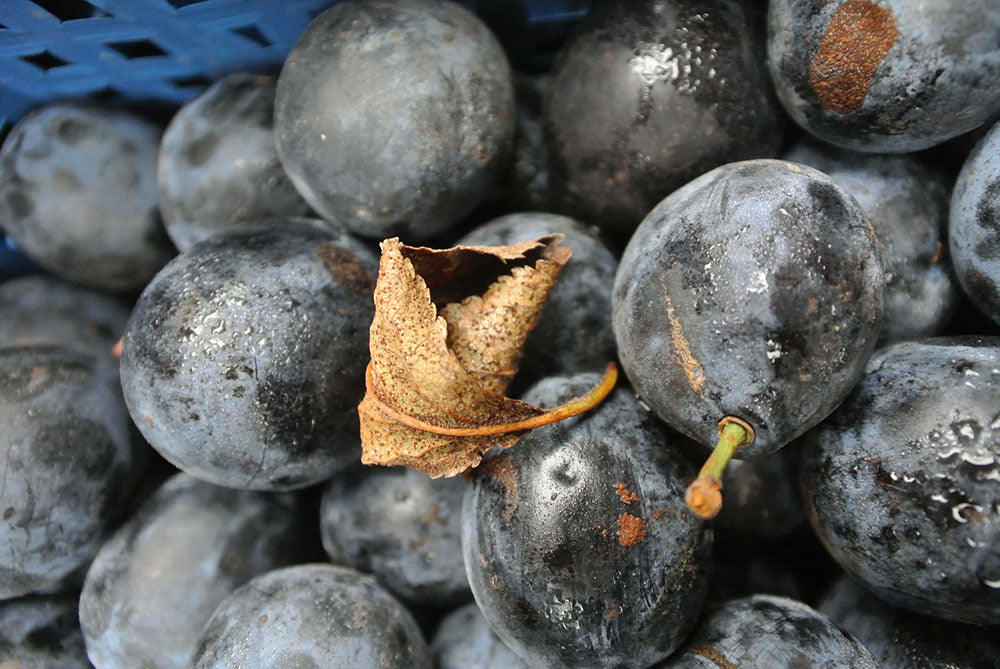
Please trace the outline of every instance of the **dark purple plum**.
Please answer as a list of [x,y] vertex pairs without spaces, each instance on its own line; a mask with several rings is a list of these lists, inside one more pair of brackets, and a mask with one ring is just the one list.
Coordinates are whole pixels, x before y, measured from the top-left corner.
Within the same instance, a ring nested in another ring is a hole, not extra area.
[[175,254],[160,219],[156,182],[156,163],[161,129],[133,113],[87,103],[63,102],[43,106],[22,117],[12,129],[0,150],[0,221],[22,251],[41,266],[62,277],[110,291],[138,291]]
[[596,0],[560,0],[541,2],[534,0],[464,0],[464,4],[473,8],[496,34],[503,45],[514,67],[530,72],[543,72],[550,69],[556,53],[581,19],[585,16]]
[[716,566],[707,600],[709,606],[729,599],[759,594],[767,594],[792,598],[813,606],[826,592],[832,583],[844,573],[830,555],[807,523],[802,523],[790,532],[780,537],[752,543],[731,541],[719,531],[715,531],[714,562]]
[[972,130],[1000,113],[1000,98],[995,93],[1000,86],[1000,8],[994,0],[940,0],[936,2],[911,2],[907,0],[835,0],[818,3],[813,0],[775,0],[768,5],[768,52],[771,72],[778,96],[791,117],[809,132],[826,141],[854,150],[879,153],[916,151]]
[[400,236],[405,239],[425,239],[452,226],[481,200],[504,166],[512,142],[515,110],[512,74],[502,47],[482,21],[460,5],[443,0],[358,0],[334,5],[311,22],[288,55],[279,78],[275,108],[275,129],[279,156],[293,183],[309,204],[325,218],[342,223],[359,235],[377,238]]
[[767,595],[756,595],[746,598],[731,600],[708,611],[682,649],[657,668],[668,669],[684,667],[788,667],[823,667],[829,669],[877,669],[879,665],[870,652],[856,639],[842,630],[825,616],[806,605],[795,600]]
[[514,78],[516,101],[515,127],[512,154],[509,163],[479,207],[469,218],[475,220],[517,212],[551,212],[557,205],[551,182],[548,157],[541,126],[541,105],[542,93],[548,82],[547,74],[533,76],[515,72]]
[[885,309],[878,346],[930,336],[940,332],[956,309],[960,292],[945,255],[950,185],[943,171],[932,169],[913,156],[862,154],[815,143],[800,142],[784,158],[816,168],[830,176],[860,203],[882,242],[885,277]]
[[528,669],[528,665],[519,658],[492,630],[476,603],[472,602],[449,613],[441,622],[431,642],[430,646],[435,665],[439,669]]
[[503,216],[483,224],[461,238],[458,243],[468,245],[505,245],[534,239],[554,232],[566,236],[562,244],[573,253],[560,274],[559,280],[548,296],[538,323],[526,342],[517,383],[525,377],[535,380],[554,375],[566,375],[599,370],[615,358],[615,342],[610,320],[611,290],[618,264],[616,258],[592,230],[571,218],[549,213],[526,212]]
[[810,520],[823,543],[844,569],[886,602],[920,613],[972,624],[1000,624],[1000,429],[1000,338],[942,338],[903,343],[879,351],[870,361],[867,372],[846,401],[825,422],[804,437],[801,478]]
[[50,668],[55,669],[90,669],[91,665],[87,658],[84,642],[78,619],[78,604],[76,595],[61,594],[57,595],[35,595],[3,602],[0,606],[0,665],[6,669]]
[[276,669],[287,667],[405,667],[415,669],[431,669],[433,664],[428,646],[411,614],[371,577],[345,567],[321,564],[302,564],[259,575],[235,591],[221,603],[206,624],[199,638],[189,666],[193,669],[205,669],[217,667],[264,667]]
[[949,247],[955,269],[962,286],[972,302],[995,322],[1000,324],[1000,123],[996,123],[969,156],[958,177],[952,196],[949,220]]
[[161,210],[167,233],[181,252],[218,231],[261,220],[286,221],[291,217],[308,215],[310,210],[287,176],[278,158],[273,129],[273,117],[276,83],[274,77],[237,73],[222,78],[180,109],[166,128],[160,144],[157,177]]
[[292,493],[276,494],[233,490],[209,484],[182,473],[168,480],[103,546],[88,571],[80,598],[80,620],[90,660],[98,667],[185,667],[199,634],[217,606],[238,587],[259,574],[294,563],[311,554],[304,538],[315,538],[304,525],[304,500]]
[[375,256],[355,239],[324,225],[303,220],[275,225],[249,226],[216,235],[190,248],[165,267],[143,291],[130,317],[121,360],[121,385],[133,419],[151,445],[177,467],[215,484],[246,489],[281,490],[305,487],[323,480],[358,460],[360,448],[356,407],[364,391],[364,370],[368,355],[368,330],[373,312],[372,292],[377,266]]
[[320,524],[323,546],[332,562],[349,566],[373,575],[391,592],[405,602],[440,608],[448,607],[471,597],[461,552],[461,506],[465,488],[463,480],[454,478],[432,479],[422,472],[409,468],[369,469],[363,473],[347,472],[333,478],[324,492],[320,516]]
[[713,561],[718,566],[714,571],[709,593],[706,599],[707,607],[722,603],[726,600],[760,594],[765,594],[802,600],[803,592],[794,574],[782,560],[778,559],[774,551],[766,548],[750,551],[745,548],[729,551],[721,550],[717,543]]
[[[728,164],[703,175],[667,197],[647,216],[626,247],[614,284],[612,321],[623,367],[642,399],[669,425],[708,447],[716,443],[725,423],[738,432],[736,457],[749,459],[771,454],[827,416],[845,397],[862,373],[877,339],[883,307],[884,281],[879,243],[860,205],[829,177],[812,168],[774,160],[756,160]],[[707,474],[717,487],[719,473]]]
[[[711,531],[684,508],[685,478],[691,473],[677,443],[682,437],[669,435],[652,414],[640,407],[632,392],[623,386],[612,393],[601,405],[581,416],[531,431],[512,449],[490,455],[475,470],[463,504],[463,552],[473,595],[493,630],[530,666],[571,666],[575,667],[648,666],[676,649],[695,623],[709,582]],[[596,373],[543,380],[525,395],[525,400],[541,406],[555,406],[596,386]]]
[[734,548],[756,546],[784,537],[806,520],[799,493],[797,481],[797,452],[791,448],[752,460],[734,460],[727,465],[722,478],[723,488],[726,492],[727,502],[713,521],[716,546],[723,545]]
[[547,140],[552,178],[560,197],[561,209],[587,223],[597,224],[610,236],[624,242],[649,210],[670,192],[708,170],[730,161],[776,156],[782,142],[782,114],[772,95],[764,57],[764,39],[753,10],[737,0],[628,1],[598,3],[557,57],[543,101],[543,127]]
[[866,646],[884,669],[917,669],[928,667],[947,669],[994,669],[1000,656],[1000,643],[996,627],[953,623],[892,607],[881,601],[852,579],[843,576],[830,590],[817,608],[843,629],[853,635]]
[[0,439],[0,458],[4,460],[0,502],[0,600],[22,596],[52,585],[88,563],[124,513],[144,467],[144,446],[136,444],[126,409],[117,386],[116,371],[112,366],[98,363],[95,357],[66,348],[27,347],[0,349],[0,424],[5,438]]
[[0,348],[37,345],[65,346],[82,350],[111,362],[111,349],[124,333],[130,310],[130,304],[117,298],[45,275],[32,275],[9,280],[0,284]]

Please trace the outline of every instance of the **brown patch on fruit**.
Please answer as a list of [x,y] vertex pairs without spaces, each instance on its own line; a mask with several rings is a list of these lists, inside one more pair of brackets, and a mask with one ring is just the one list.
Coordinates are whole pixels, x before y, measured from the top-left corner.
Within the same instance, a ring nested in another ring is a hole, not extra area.
[[940,264],[944,257],[945,251],[944,245],[938,240],[935,253],[931,260],[931,265],[936,265]]
[[865,99],[877,69],[896,40],[898,33],[892,11],[870,0],[850,0],[835,10],[819,48],[810,65],[810,83],[824,109],[838,113],[848,113],[860,107]]
[[672,343],[691,389],[704,399],[704,392],[703,388],[705,380],[704,370],[697,358],[693,355],[690,345],[683,332],[683,328],[674,310],[669,296],[664,295],[664,299],[666,303],[666,313],[669,324]]
[[504,500],[504,519],[505,525],[509,525],[518,500],[518,489],[516,475],[518,468],[517,462],[504,455],[500,455],[483,461],[478,468],[481,472],[497,480],[504,488],[505,493]]
[[352,294],[358,297],[367,298],[372,296],[375,285],[376,277],[373,271],[351,250],[331,244],[324,243],[317,246],[317,256],[336,283],[340,284]]
[[630,504],[634,501],[637,502],[641,501],[636,493],[629,491],[625,483],[615,483],[614,485],[617,495],[624,504]]
[[632,547],[645,538],[645,521],[629,514],[625,513],[620,516],[617,521],[619,528],[619,543],[624,547]]
[[686,652],[704,657],[712,662],[722,669],[739,669],[737,665],[727,660],[721,653],[711,646],[704,644],[694,644],[687,648]]

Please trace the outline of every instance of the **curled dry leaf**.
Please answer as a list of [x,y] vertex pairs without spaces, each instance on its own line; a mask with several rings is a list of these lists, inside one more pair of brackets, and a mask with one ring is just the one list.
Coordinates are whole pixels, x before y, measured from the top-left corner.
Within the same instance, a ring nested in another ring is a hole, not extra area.
[[536,324],[545,299],[571,252],[559,246],[563,235],[550,235],[533,241],[498,247],[458,247],[442,250],[405,246],[396,238],[383,241],[379,274],[374,296],[376,309],[370,332],[370,361],[366,377],[366,394],[359,407],[364,464],[410,465],[434,477],[453,476],[479,464],[483,453],[493,447],[511,447],[526,430],[583,412],[601,401],[615,384],[616,370],[611,364],[600,386],[586,396],[548,412],[504,394],[514,374],[527,335]]

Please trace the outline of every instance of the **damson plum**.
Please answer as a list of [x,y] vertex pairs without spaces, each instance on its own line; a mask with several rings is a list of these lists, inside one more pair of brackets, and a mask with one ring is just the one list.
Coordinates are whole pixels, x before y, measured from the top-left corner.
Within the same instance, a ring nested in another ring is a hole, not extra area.
[[[571,666],[575,667],[648,666],[676,649],[696,621],[707,589],[711,546],[711,530],[685,509],[683,495],[688,466],[672,439],[626,388],[619,388],[596,408],[581,416],[531,431],[514,448],[487,457],[474,471],[463,505],[463,546],[466,568],[476,601],[496,634],[530,666]],[[525,400],[541,406],[554,406],[595,387],[596,374],[543,380],[525,395]]]
[[[877,339],[883,307],[884,280],[879,245],[873,228],[858,203],[827,176],[811,168],[773,160],[736,162],[713,170],[666,197],[644,220],[626,247],[614,284],[612,321],[623,367],[640,396],[668,424],[703,444],[715,444],[724,425],[729,425],[729,435],[709,465],[725,464],[734,446],[738,458],[755,458],[773,453],[824,418],[841,402],[862,373]],[[706,472],[706,498],[717,511],[719,475]]]
[[94,357],[68,349],[49,347],[0,348],[0,422],[4,436],[0,441],[0,459],[4,461],[0,501],[0,599],[18,597],[52,585],[89,562],[122,515],[143,469],[143,446],[134,442],[127,411],[119,393],[114,367],[99,364]]
[[708,611],[682,649],[664,663],[657,665],[657,669],[739,667],[823,667],[829,669],[877,669],[879,665],[869,650],[823,615],[803,603],[794,600],[766,595],[756,595],[747,598],[732,600]]
[[723,487],[731,503],[725,505],[713,522],[716,546],[723,544],[728,547],[757,545],[785,536],[805,521],[797,485],[797,453],[789,448],[758,459],[733,461],[728,464],[722,479]]
[[268,219],[275,222],[309,214],[310,210],[285,173],[277,154],[273,129],[273,116],[276,82],[273,77],[236,73],[219,80],[177,112],[167,127],[160,144],[157,175],[161,209],[167,233],[179,250],[183,251],[217,231],[232,228],[244,223]]
[[201,630],[217,606],[238,587],[259,574],[300,561],[307,552],[302,538],[314,536],[304,528],[304,500],[290,493],[278,494],[232,490],[206,483],[182,473],[168,480],[103,547],[89,569],[80,598],[80,619],[89,657],[96,667],[185,667]]
[[287,57],[278,82],[275,112],[275,127],[279,157],[297,189],[322,217],[343,223],[359,235],[378,238],[395,236],[424,239],[453,225],[482,199],[503,167],[513,138],[515,106],[511,70],[501,45],[481,20],[458,4],[443,0],[363,0],[335,4],[309,24]]
[[70,594],[54,595],[36,595],[7,601],[0,604],[0,665],[6,669],[22,669],[51,667],[55,669],[88,669],[92,666],[87,658],[84,642],[78,619],[78,607],[77,596]]
[[254,578],[223,601],[206,624],[191,659],[191,669],[205,669],[223,666],[280,669],[291,667],[404,667],[411,669],[430,669],[433,665],[428,647],[411,614],[371,577],[345,567],[317,564],[303,564],[273,571]]
[[885,276],[885,309],[878,346],[929,336],[941,331],[957,305],[960,292],[946,258],[949,186],[945,173],[930,168],[913,156],[871,155],[842,150],[832,146],[801,142],[785,155],[785,159],[821,170],[857,199],[866,213],[882,244]]
[[68,102],[46,105],[20,118],[0,149],[0,220],[25,254],[50,271],[65,278],[102,289],[116,291],[138,291],[175,253],[164,231],[157,204],[156,163],[161,129],[131,112],[89,104]]
[[167,265],[143,291],[130,317],[121,360],[121,385],[133,419],[151,445],[177,467],[213,483],[237,488],[279,490],[304,487],[327,478],[354,461],[360,454],[356,408],[363,392],[368,330],[373,313],[372,292],[377,264],[373,254],[350,235],[302,219],[276,226],[248,227],[218,234],[196,245]]
[[529,669],[527,665],[493,632],[477,604],[473,602],[459,608],[446,616],[441,622],[430,646],[436,666],[440,669]]
[[615,342],[610,320],[611,288],[618,265],[615,257],[593,231],[574,219],[550,213],[524,212],[500,217],[477,227],[459,240],[460,245],[506,245],[534,239],[554,232],[566,236],[562,244],[573,253],[559,276],[559,280],[548,296],[538,323],[525,343],[524,354],[519,366],[519,377],[526,376],[535,380],[554,375],[567,375],[596,370],[615,357]]
[[543,101],[543,122],[553,179],[566,213],[598,226],[623,243],[650,209],[670,192],[708,170],[729,161],[776,156],[782,142],[782,115],[772,96],[764,58],[764,41],[754,19],[754,10],[738,0],[621,1],[598,3],[557,57]]
[[0,284],[0,347],[46,345],[70,347],[88,352],[111,363],[111,350],[115,343],[124,333],[129,314],[129,304],[117,298],[45,275],[35,275],[8,280]]
[[422,472],[409,468],[380,468],[359,474],[351,470],[333,478],[325,490],[322,501],[320,524],[323,545],[331,561],[373,574],[389,590],[404,601],[435,607],[447,607],[471,597],[462,557],[460,512],[464,489],[464,482],[456,478],[432,479]]
[[1000,419],[1000,338],[944,338],[898,344],[873,355],[866,374],[842,407],[805,437],[801,476],[810,520],[823,543],[843,568],[884,601],[920,613],[977,625],[1000,623]]
[[1000,6],[993,0],[938,0],[934,2],[912,2],[908,0],[776,0],[769,3],[768,56],[777,94],[793,119],[814,135],[842,147],[869,152],[907,152],[923,149],[976,128],[1000,112],[1000,99],[995,93],[1000,86]]
[[1000,123],[996,123],[969,156],[958,177],[952,196],[949,222],[950,250],[957,275],[966,293],[975,305],[995,322],[1000,324]]
[[944,669],[994,669],[1000,656],[1000,644],[997,627],[953,623],[892,607],[882,602],[852,579],[843,576],[818,605],[819,611],[862,642],[885,669],[915,669],[923,667],[932,667]]
[[[551,183],[548,156],[544,141],[541,124],[541,98],[548,81],[547,74],[531,76],[516,72],[514,78],[516,101],[515,127],[512,154],[506,169],[502,171],[492,189],[469,218],[476,220],[492,215],[522,212],[551,212],[555,206],[555,196]],[[482,210],[490,213],[483,216],[477,216]]]

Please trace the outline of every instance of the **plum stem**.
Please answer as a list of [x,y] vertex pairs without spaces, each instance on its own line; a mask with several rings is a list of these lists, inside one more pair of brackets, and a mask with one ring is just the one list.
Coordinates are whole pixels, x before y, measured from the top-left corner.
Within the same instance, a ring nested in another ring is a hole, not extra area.
[[722,508],[721,483],[722,473],[737,449],[752,442],[754,437],[753,429],[742,420],[728,416],[719,422],[719,436],[717,444],[701,469],[698,476],[688,487],[685,498],[688,508],[698,517],[706,520],[715,517]]

